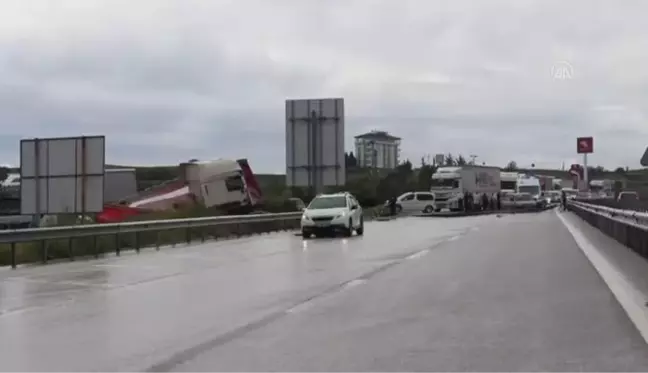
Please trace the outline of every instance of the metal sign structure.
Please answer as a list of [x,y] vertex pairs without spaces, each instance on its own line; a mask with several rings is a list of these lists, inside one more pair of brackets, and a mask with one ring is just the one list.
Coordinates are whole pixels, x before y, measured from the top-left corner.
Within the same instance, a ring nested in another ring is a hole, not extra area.
[[104,199],[105,152],[105,136],[90,136],[88,137],[77,137],[34,139],[25,139],[20,141],[21,182],[20,186],[21,206],[21,214],[26,215],[57,214],[74,214],[97,213],[103,211]]
[[434,164],[438,166],[442,166],[444,165],[445,155],[443,154],[436,154],[434,157]]
[[593,153],[593,137],[580,137],[578,138],[577,139],[577,153],[580,154],[586,154]]
[[645,167],[648,167],[648,149],[647,147],[640,161],[640,164]]
[[342,98],[333,98],[329,99],[314,99],[286,100],[286,185],[291,186],[313,188],[315,193],[322,193],[325,186],[343,186],[346,182],[346,174],[344,138],[344,102]]
[[582,181],[584,186],[583,190],[589,190],[588,166],[588,162],[587,155],[593,152],[593,137],[577,137],[577,154],[583,154],[583,177]]

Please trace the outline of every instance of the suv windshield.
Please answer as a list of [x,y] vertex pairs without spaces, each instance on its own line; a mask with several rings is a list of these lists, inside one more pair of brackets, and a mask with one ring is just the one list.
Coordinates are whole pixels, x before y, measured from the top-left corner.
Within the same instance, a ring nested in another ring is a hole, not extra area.
[[342,208],[347,207],[346,197],[340,196],[334,197],[319,197],[312,200],[307,209],[321,209],[338,208]]

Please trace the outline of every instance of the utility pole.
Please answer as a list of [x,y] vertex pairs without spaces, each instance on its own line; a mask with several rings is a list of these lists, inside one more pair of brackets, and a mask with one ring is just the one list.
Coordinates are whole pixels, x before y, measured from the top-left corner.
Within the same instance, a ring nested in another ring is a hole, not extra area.
[[471,163],[471,165],[475,165],[476,163],[475,164],[477,156],[477,155],[472,154],[469,156],[471,159],[470,165]]

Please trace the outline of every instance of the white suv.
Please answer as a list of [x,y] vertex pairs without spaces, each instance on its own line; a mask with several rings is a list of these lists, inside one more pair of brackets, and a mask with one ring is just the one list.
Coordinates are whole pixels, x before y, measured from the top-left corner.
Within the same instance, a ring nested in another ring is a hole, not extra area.
[[347,237],[351,236],[354,230],[358,235],[362,235],[364,231],[363,212],[361,207],[355,198],[349,193],[338,193],[336,194],[322,194],[314,198],[304,211],[301,221],[301,229],[303,238],[309,238],[312,234],[318,236],[324,233],[330,233],[341,232]]

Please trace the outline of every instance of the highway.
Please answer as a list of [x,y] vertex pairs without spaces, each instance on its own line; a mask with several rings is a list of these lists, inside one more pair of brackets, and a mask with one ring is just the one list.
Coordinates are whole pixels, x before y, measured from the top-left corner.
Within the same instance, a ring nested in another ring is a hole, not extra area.
[[0,271],[0,371],[483,371],[648,371],[648,346],[554,210],[543,213],[455,218],[403,218],[392,221],[367,223],[364,237],[303,240],[290,232],[124,255],[124,257]]

